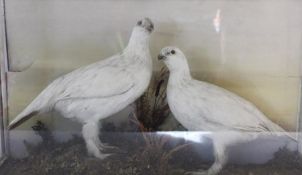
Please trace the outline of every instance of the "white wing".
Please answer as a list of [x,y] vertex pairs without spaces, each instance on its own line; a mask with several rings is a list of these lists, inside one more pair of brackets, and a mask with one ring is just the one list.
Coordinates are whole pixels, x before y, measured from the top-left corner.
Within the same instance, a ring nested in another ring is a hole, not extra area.
[[69,99],[106,98],[123,94],[130,90],[134,85],[134,79],[131,73],[126,69],[123,60],[120,56],[115,56],[108,59],[76,70],[59,78],[52,83],[47,89],[52,92],[46,92],[53,95],[52,99],[56,102]]
[[118,55],[116,55],[105,60],[80,68],[61,77],[60,77],[54,81],[41,92],[10,124],[8,128],[12,129],[16,127],[29,118],[35,114],[40,113],[38,112],[42,109],[47,111],[53,108],[59,101],[71,99],[79,100],[87,98],[108,98],[112,96],[120,95],[127,92],[135,85],[134,80],[130,72],[123,68],[125,67],[122,57]]
[[193,85],[195,93],[196,98],[192,98],[197,100],[196,102],[199,107],[199,111],[205,120],[211,124],[216,125],[219,127],[227,129],[246,131],[254,132],[271,131],[276,127],[270,120],[266,118],[264,114],[258,110],[258,108],[251,103],[237,95],[231,92],[217,86],[207,83],[193,80]]

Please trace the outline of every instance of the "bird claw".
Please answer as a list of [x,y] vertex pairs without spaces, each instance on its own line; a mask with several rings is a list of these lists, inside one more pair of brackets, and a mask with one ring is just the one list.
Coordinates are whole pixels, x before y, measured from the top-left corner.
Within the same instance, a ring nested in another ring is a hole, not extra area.
[[108,157],[113,155],[111,154],[109,154],[105,153],[107,154],[100,153],[94,156],[97,158],[103,160]]
[[188,171],[190,172],[186,172],[185,175],[209,175],[207,171]]
[[112,151],[117,152],[122,152],[122,151],[119,147],[115,146],[111,146],[106,144],[103,144],[99,146],[99,149],[103,152],[114,152]]
[[113,146],[106,144],[105,144],[101,146],[103,149],[120,149],[116,146]]

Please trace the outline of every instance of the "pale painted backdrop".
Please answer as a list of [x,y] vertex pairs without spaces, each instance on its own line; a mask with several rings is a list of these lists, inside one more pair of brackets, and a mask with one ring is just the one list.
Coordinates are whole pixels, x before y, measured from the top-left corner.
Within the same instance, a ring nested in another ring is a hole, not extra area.
[[[208,81],[223,87],[240,95],[256,104],[267,116],[287,129],[295,130],[297,126],[297,118],[298,114],[301,55],[302,1],[296,0],[258,0],[254,1],[244,0],[202,0],[198,1],[170,0],[165,1],[159,0],[150,1],[136,0],[42,0],[8,0],[7,5],[7,21],[10,63],[11,70],[20,72],[10,72],[9,77],[9,113],[11,119],[24,109],[38,93],[57,77],[81,66],[100,60],[120,51],[125,47],[133,26],[137,20],[143,17],[149,17],[154,21],[156,30],[152,36],[151,43],[151,52],[154,59],[154,69],[157,70],[161,64],[156,59],[157,55],[162,47],[169,45],[179,46],[186,53],[194,76],[199,79]],[[33,124],[29,122],[26,126]]]

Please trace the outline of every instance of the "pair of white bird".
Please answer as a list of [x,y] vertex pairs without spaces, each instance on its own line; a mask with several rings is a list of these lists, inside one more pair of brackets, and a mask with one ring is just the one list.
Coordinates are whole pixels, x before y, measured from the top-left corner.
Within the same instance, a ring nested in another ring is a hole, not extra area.
[[[79,122],[83,124],[82,133],[89,153],[100,159],[103,159],[109,155],[101,152],[106,146],[100,141],[98,136],[99,132],[98,124],[100,120],[108,117],[118,112],[133,102],[142,95],[148,86],[152,75],[152,61],[149,49],[149,39],[154,27],[152,20],[145,18],[137,22],[134,28],[127,46],[121,53],[93,64],[75,70],[55,80],[36,97],[9,125],[9,129],[13,129],[34,115],[45,113],[55,110],[65,117]],[[227,160],[225,152],[225,148],[229,145],[249,140],[254,137],[245,137],[245,132],[285,132],[282,128],[272,122],[261,112],[253,105],[244,99],[224,89],[208,83],[195,80],[191,77],[189,67],[185,56],[180,49],[173,47],[165,47],[159,54],[158,59],[164,61],[170,72],[167,90],[167,97],[170,109],[179,122],[189,130],[194,131],[210,131],[222,134],[213,134],[213,141],[215,156],[215,161],[211,168],[205,172],[193,172],[190,174],[216,174],[220,171]]]

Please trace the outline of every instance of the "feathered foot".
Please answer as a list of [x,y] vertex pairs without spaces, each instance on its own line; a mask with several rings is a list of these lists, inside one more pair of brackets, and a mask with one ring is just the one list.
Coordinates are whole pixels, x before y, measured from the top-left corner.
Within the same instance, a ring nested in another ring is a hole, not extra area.
[[100,159],[104,159],[112,154],[105,154],[100,151],[103,151],[104,149],[103,145],[104,146],[101,142],[98,137],[98,125],[95,123],[85,123],[87,124],[83,125],[82,131],[83,137],[86,143],[87,151],[88,149],[88,154],[90,154]]
[[227,157],[225,149],[226,149],[225,143],[224,145],[223,142],[221,142],[213,140],[214,147],[214,151],[215,161],[211,167],[206,171],[203,170],[195,172],[188,172],[184,174],[189,175],[217,175],[221,170],[223,168],[227,161]]

